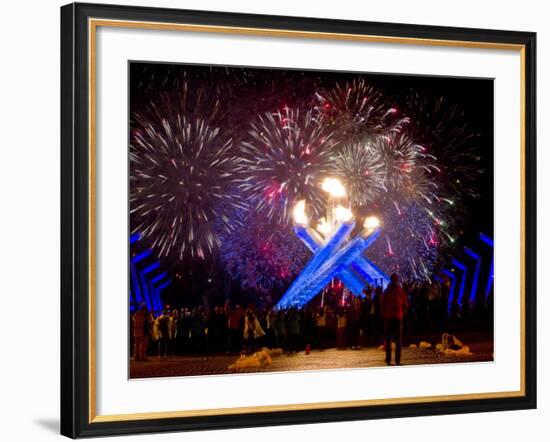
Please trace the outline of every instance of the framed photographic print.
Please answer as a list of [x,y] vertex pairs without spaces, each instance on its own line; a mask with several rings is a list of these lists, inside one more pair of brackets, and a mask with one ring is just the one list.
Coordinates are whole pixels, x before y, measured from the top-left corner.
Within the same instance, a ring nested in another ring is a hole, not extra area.
[[71,437],[242,427],[535,408],[536,404],[535,33],[86,4],[71,4],[61,8],[61,309],[61,434]]

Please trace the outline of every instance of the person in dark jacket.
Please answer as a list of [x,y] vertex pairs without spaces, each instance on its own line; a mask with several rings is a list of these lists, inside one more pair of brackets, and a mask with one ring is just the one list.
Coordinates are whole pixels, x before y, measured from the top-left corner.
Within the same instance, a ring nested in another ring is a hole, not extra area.
[[287,338],[287,347],[289,353],[296,353],[299,349],[300,327],[300,317],[298,311],[292,306],[287,312],[286,318],[286,322],[285,326]]
[[161,315],[156,320],[157,324],[158,342],[159,353],[158,354],[159,359],[167,358],[170,339],[170,318],[168,310],[164,309]]
[[286,332],[285,315],[283,310],[278,310],[274,321],[275,343],[275,347],[285,349],[286,347]]
[[227,322],[228,335],[227,352],[240,352],[242,348],[242,338],[244,326],[244,318],[245,312],[238,304],[233,310],[230,306],[229,301],[227,301],[225,307],[225,312],[228,319]]
[[399,283],[399,278],[397,274],[392,274],[390,278],[390,283],[385,291],[381,301],[381,307],[382,317],[384,321],[384,333],[386,352],[386,356],[385,361],[387,365],[391,365],[391,355],[392,351],[391,347],[392,337],[394,338],[396,347],[395,352],[395,364],[400,366],[402,341],[403,318],[408,308],[408,300],[407,295]]
[[132,329],[135,349],[134,352],[134,361],[146,361],[147,359],[146,355],[148,342],[147,323],[147,317],[148,313],[146,305],[142,304],[137,312],[132,316]]
[[192,354],[197,355],[205,353],[205,342],[206,338],[205,329],[206,328],[203,313],[199,308],[195,308],[190,318],[189,324],[190,332],[191,346],[191,350]]
[[347,311],[347,322],[348,342],[349,346],[353,349],[361,349],[359,341],[360,337],[361,322],[361,302],[359,298],[355,298],[350,306]]

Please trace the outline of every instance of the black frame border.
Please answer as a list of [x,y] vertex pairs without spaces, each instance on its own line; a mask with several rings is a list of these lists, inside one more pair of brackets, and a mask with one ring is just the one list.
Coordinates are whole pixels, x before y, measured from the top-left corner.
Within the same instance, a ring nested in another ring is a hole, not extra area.
[[[324,19],[141,7],[74,3],[61,7],[61,288],[61,434],[72,438],[96,436],[296,424],[372,419],[526,409],[536,409],[536,33],[507,31]],[[525,233],[524,249],[525,333],[524,353],[525,396],[502,398],[474,399],[387,405],[380,405],[208,416],[97,422],[89,422],[89,262],[88,258],[89,198],[88,120],[89,116],[88,75],[88,18],[204,25],[413,38],[520,45],[524,46],[525,114],[524,229]]]

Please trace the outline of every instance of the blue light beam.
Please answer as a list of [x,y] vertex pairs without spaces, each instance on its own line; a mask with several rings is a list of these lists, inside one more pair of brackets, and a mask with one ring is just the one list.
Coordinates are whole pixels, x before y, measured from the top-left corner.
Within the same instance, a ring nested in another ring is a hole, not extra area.
[[459,290],[458,303],[460,305],[462,305],[463,297],[466,283],[467,273],[467,267],[461,262],[453,258],[452,261],[453,265],[454,265],[460,269],[462,274],[461,277]]
[[322,261],[315,263],[317,269],[312,271],[310,268],[307,274],[301,273],[278,303],[277,308],[286,308],[290,306],[303,306],[308,302],[320,291],[338,274],[349,266],[353,260],[357,258],[365,249],[373,243],[380,234],[380,230],[378,229],[370,233],[367,238],[357,237],[343,247],[336,251],[342,241],[334,237],[342,235],[345,237],[350,233],[342,231],[343,223],[327,244],[314,256],[322,255]]
[[138,254],[132,258],[132,262],[136,264],[143,260],[152,255],[152,250],[148,249]]
[[[342,271],[342,274],[338,276],[351,291],[357,296],[356,290],[360,292],[358,296],[365,297],[362,289],[365,285],[361,279],[372,285],[377,285],[381,280],[383,289],[389,284],[389,277],[373,263],[360,254],[351,264],[350,266]],[[297,235],[312,252],[318,251],[322,246],[323,240],[315,230],[301,226],[294,227]]]
[[479,277],[480,272],[481,268],[481,256],[468,247],[464,248],[465,253],[476,261],[473,279],[469,298],[470,302],[474,302],[476,300]]
[[455,275],[447,269],[443,269],[442,272],[450,278],[451,282],[451,287],[448,300],[447,312],[449,313],[450,312],[452,303],[454,299],[456,280],[456,275]]
[[155,270],[160,267],[160,263],[157,261],[158,262],[154,262],[143,269],[142,272],[145,276],[146,275],[154,270]]
[[[295,233],[310,250],[315,253],[321,248],[322,240],[315,230],[301,226],[297,226],[295,229]],[[346,268],[337,276],[355,296],[365,297],[363,290],[365,283],[358,277],[350,270]]]
[[[494,254],[492,251],[492,256],[490,270],[486,285],[485,292],[485,299],[487,299],[491,290],[492,285],[494,280]],[[494,241],[486,235],[482,233],[480,233],[479,238],[486,244],[490,247],[494,249]]]
[[169,274],[165,271],[151,279],[151,283],[154,284],[155,284],[160,281],[164,279],[164,278]]
[[139,239],[140,241],[141,236],[139,232],[133,233],[135,234],[130,235],[130,245],[132,245],[138,241]]
[[303,306],[308,302],[318,293],[343,269],[349,266],[354,259],[358,256],[371,244],[375,241],[379,234],[379,230],[371,233],[367,239],[359,237],[354,239],[335,254],[320,267],[310,279],[303,282],[297,289],[297,298],[295,302],[299,306]]
[[[305,266],[301,273],[298,275],[281,299],[278,305],[282,302],[287,302],[296,296],[296,287],[306,280],[329,258],[333,251],[337,249],[345,240],[349,235],[355,226],[355,222],[347,222],[339,225],[336,231],[326,244],[316,252]],[[299,234],[299,231],[295,233]]]

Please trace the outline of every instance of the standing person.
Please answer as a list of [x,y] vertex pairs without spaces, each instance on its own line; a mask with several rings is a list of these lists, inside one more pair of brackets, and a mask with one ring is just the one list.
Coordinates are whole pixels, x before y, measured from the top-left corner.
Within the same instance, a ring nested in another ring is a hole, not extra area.
[[275,343],[275,348],[280,348],[284,350],[286,346],[286,333],[285,316],[283,310],[276,311],[276,316],[274,321]]
[[303,336],[304,338],[305,352],[307,356],[311,351],[312,344],[315,336],[316,328],[316,321],[315,314],[310,307],[306,307],[303,311],[303,317],[302,321],[303,325]]
[[347,321],[346,312],[343,307],[338,310],[336,321],[336,345],[337,349],[341,350],[346,349],[347,345],[346,340]]
[[364,291],[365,296],[361,303],[361,328],[363,332],[363,345],[366,347],[369,343],[369,337],[372,333],[372,323],[371,325],[372,317],[372,309],[373,305],[372,296],[372,290],[369,285]]
[[360,337],[361,301],[358,297],[354,298],[352,303],[348,310],[347,314],[348,322],[347,326],[348,330],[348,338],[349,346],[353,349],[361,349],[359,341]]
[[205,348],[207,357],[210,356],[214,356],[215,350],[215,345],[218,333],[217,329],[217,325],[215,317],[215,310],[207,310],[205,317]]
[[202,312],[199,308],[194,308],[189,322],[190,335],[191,345],[191,354],[196,355],[203,354],[205,350],[204,348],[205,334],[205,325]]
[[181,308],[179,316],[177,323],[176,340],[176,348],[178,354],[184,354],[188,351],[189,337],[189,315],[187,309]]
[[322,349],[326,348],[327,344],[327,316],[324,307],[319,307],[319,308],[315,316],[316,334],[316,349]]
[[171,354],[175,354],[176,344],[177,330],[177,326],[179,319],[179,313],[177,309],[173,309],[170,313],[169,330],[169,345],[168,349]]
[[243,320],[244,314],[243,310],[240,305],[236,305],[235,310],[230,308],[229,302],[226,302],[225,309],[226,314],[228,318],[228,337],[227,352],[240,352],[242,348],[241,337],[243,333]]
[[267,317],[266,313],[264,309],[260,308],[255,313],[258,320],[261,328],[264,332],[263,336],[262,336],[257,339],[256,340],[256,344],[257,348],[261,348],[267,345],[266,344],[266,343]]
[[169,341],[170,341],[170,318],[168,314],[168,310],[164,309],[162,314],[158,317],[156,321],[157,331],[158,337],[159,359],[163,358],[167,358]]
[[289,353],[293,353],[297,352],[299,348],[300,328],[300,317],[298,312],[295,307],[291,307],[287,312],[286,318],[286,322],[285,326],[287,335],[287,345]]
[[266,332],[265,345],[269,348],[275,348],[275,322],[277,313],[274,309],[270,309],[266,317]]
[[151,355],[155,353],[154,346],[158,338],[158,334],[156,324],[156,320],[152,311],[149,311],[147,315],[146,322],[146,333],[148,340],[146,352],[146,355],[149,354]]
[[222,352],[226,349],[228,326],[228,320],[227,316],[223,307],[217,305],[216,310],[216,316],[217,329],[218,335],[216,341],[216,345],[215,347],[217,352]]
[[384,333],[386,352],[386,356],[385,361],[387,365],[391,364],[391,348],[392,336],[395,340],[396,347],[395,354],[395,364],[400,366],[402,341],[403,319],[409,306],[407,295],[399,283],[399,276],[395,273],[390,276],[390,283],[386,289],[382,298],[381,303],[382,317],[384,321]]
[[146,355],[148,342],[147,329],[147,307],[143,303],[137,312],[132,317],[132,334],[134,341],[134,361],[147,361]]
[[260,325],[260,323],[256,316],[252,310],[248,310],[245,317],[244,331],[244,335],[246,342],[246,350],[247,354],[253,354],[256,350],[256,345],[258,340],[265,336],[265,333]]

